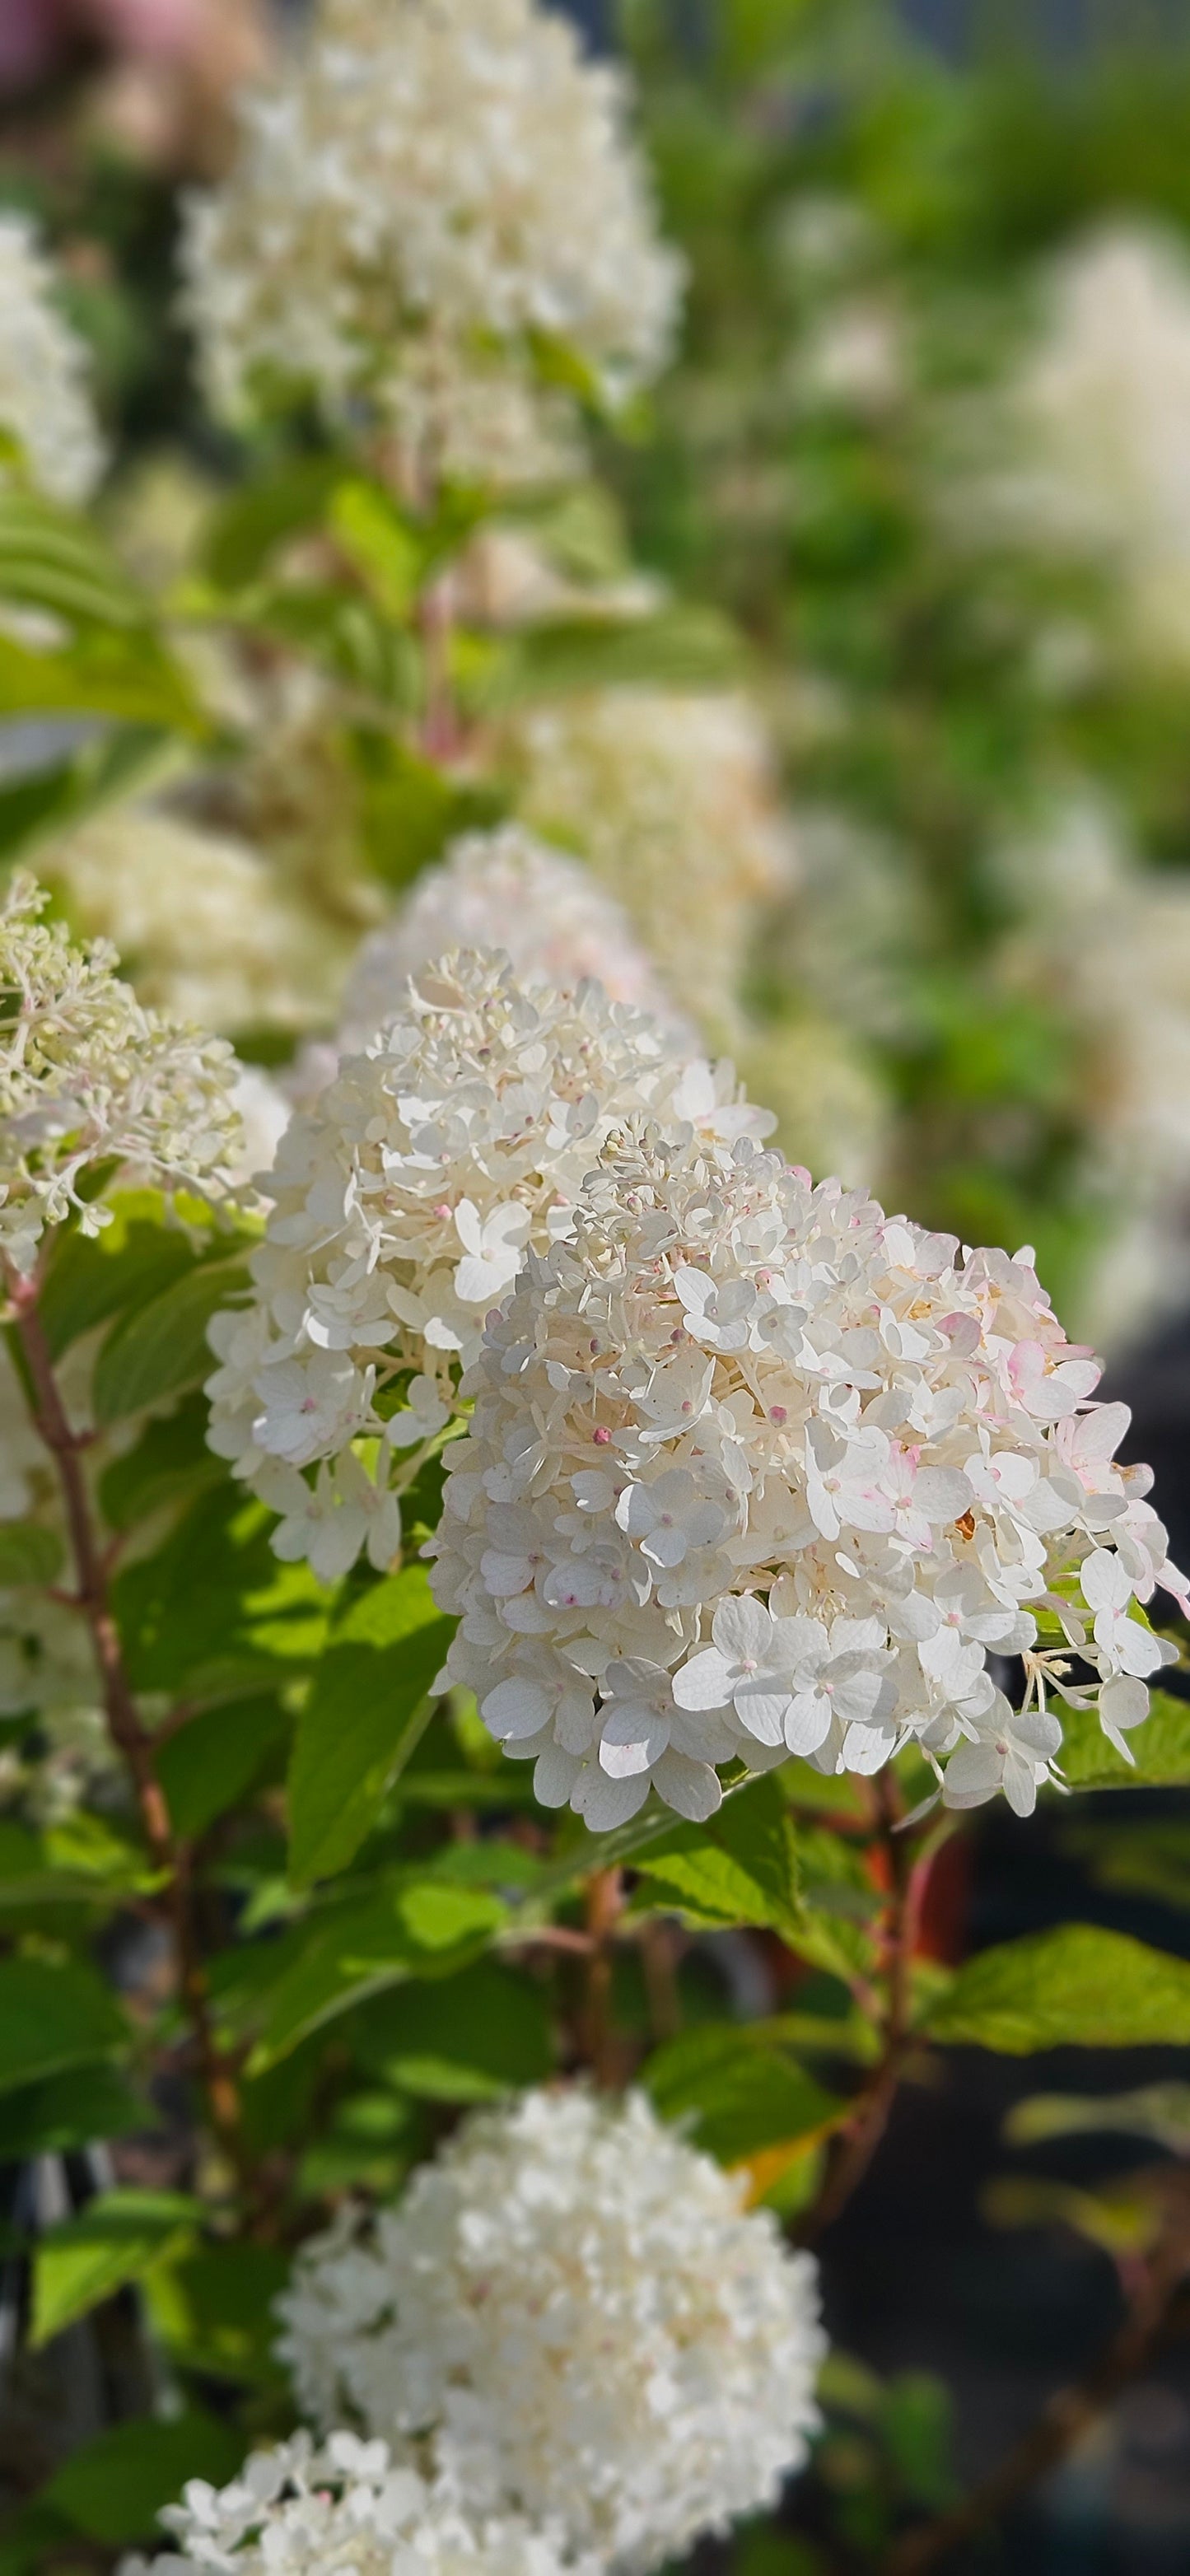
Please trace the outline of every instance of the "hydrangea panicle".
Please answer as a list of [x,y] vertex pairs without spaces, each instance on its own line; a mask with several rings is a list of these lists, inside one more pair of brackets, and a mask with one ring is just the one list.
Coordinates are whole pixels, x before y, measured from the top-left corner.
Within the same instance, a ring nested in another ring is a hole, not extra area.
[[795,865],[792,835],[780,811],[773,755],[756,711],[743,692],[684,692],[624,685],[531,707],[506,723],[499,744],[527,823],[547,836],[577,846],[606,890],[622,904],[648,954],[656,959],[674,1003],[692,1017],[707,1041],[739,1047],[744,1033],[739,999],[749,953],[764,907],[786,887]]
[[812,2385],[823,2350],[813,2258],[787,2249],[771,2212],[743,2209],[746,2178],[729,2175],[658,2119],[642,2095],[621,2103],[575,2091],[532,2091],[511,2105],[475,2113],[413,2178],[402,2202],[365,2229],[351,2212],[302,2250],[278,2310],[300,2402],[322,2421],[348,2407],[369,2432],[405,2446],[420,2436],[447,2486],[469,2513],[523,2513],[614,2568],[647,2570],[682,2553],[697,2534],[775,2501],[785,2474],[800,2464],[816,2418]]
[[[501,952],[467,952],[437,960],[409,985],[407,1003],[363,1053],[346,1059],[310,1109],[293,1117],[266,1185],[272,1204],[265,1240],[253,1257],[254,1304],[214,1318],[209,1338],[221,1365],[209,1382],[212,1446],[285,1517],[282,1551],[336,1564],[352,1530],[378,1568],[390,1562],[400,1531],[393,1495],[412,1478],[455,1414],[457,1373],[479,1353],[484,1315],[507,1294],[527,1255],[568,1234],[583,1182],[609,1132],[628,1117],[652,1112],[687,1132],[726,1137],[763,1133],[772,1121],[737,1098],[731,1068],[689,1060],[661,1027],[587,980],[569,992],[521,988]],[[345,1453],[363,1441],[367,1474]],[[300,1471],[320,1467],[313,1487]]]
[[542,340],[563,345],[607,402],[617,403],[657,372],[668,352],[679,294],[680,264],[657,240],[648,183],[628,134],[623,75],[583,59],[575,30],[536,0],[323,0],[312,33],[268,84],[241,97],[239,153],[220,188],[190,203],[184,245],[188,304],[214,409],[241,418],[267,379],[308,386],[333,419],[368,416],[431,476],[515,482],[568,469],[571,405],[539,380],[535,355]]
[[35,483],[50,498],[67,504],[88,499],[104,468],[104,451],[92,406],[87,349],[54,303],[56,277],[26,217],[9,210],[0,216],[0,433],[14,440]]
[[77,1211],[83,1231],[92,1234],[108,1221],[103,1202],[81,1196],[80,1183],[96,1166],[112,1162],[150,1176],[168,1191],[182,1186],[213,1197],[223,1194],[240,1135],[234,1092],[237,1069],[230,1046],[144,1007],[115,973],[116,953],[106,941],[74,944],[64,923],[39,919],[47,898],[29,876],[18,876],[10,888],[0,919],[0,1254],[18,1274],[31,1271],[43,1230]]
[[[538,1798],[572,1805],[595,1830],[625,1822],[654,1787],[679,1812],[701,1819],[720,1803],[718,1765],[735,1756],[756,1770],[800,1754],[822,1771],[872,1773],[912,1738],[935,1764],[949,1805],[975,1804],[999,1788],[1026,1814],[1062,1743],[1051,1694],[1082,1706],[1092,1693],[1071,1678],[1071,1656],[1092,1669],[1103,1726],[1118,1744],[1146,1712],[1146,1680],[1175,1654],[1135,1613],[1159,1582],[1185,1603],[1142,1468],[1115,1464],[1127,1409],[1091,1401],[1101,1371],[1089,1351],[1066,1342],[1030,1262],[927,1233],[835,1181],[820,1183],[742,1138],[730,1153],[701,1139],[666,1141],[643,1125],[609,1149],[577,1212],[571,1241],[530,1257],[463,1386],[476,1400],[469,1434],[451,1450],[444,1519],[430,1547],[438,1602],[462,1620],[446,1669],[476,1691],[487,1726],[515,1758],[535,1758]],[[988,1668],[988,1653],[1025,1657],[1029,1695],[1016,1716]]]
[[[563,2557],[551,2534],[533,2529],[516,2517],[469,2516],[443,2486],[428,2484],[411,2466],[392,2460],[383,2441],[363,2442],[349,2432],[336,2430],[320,2448],[301,2432],[274,2448],[251,2453],[236,2479],[221,2490],[198,2478],[187,2483],[182,2504],[166,2508],[159,2517],[174,2537],[174,2549],[150,2561],[134,2556],[121,2561],[120,2576],[283,2576],[394,2576],[397,2569],[417,2570],[417,2576],[562,2576]],[[598,2576],[590,2564],[576,2576]]]
[[347,1050],[362,1047],[400,1004],[408,979],[451,947],[502,948],[521,982],[569,990],[586,978],[598,979],[611,1000],[629,1003],[660,1021],[673,1021],[672,1009],[619,904],[603,892],[584,866],[513,823],[491,832],[467,834],[452,845],[442,863],[425,871],[392,919],[364,941],[344,995],[339,1042]]

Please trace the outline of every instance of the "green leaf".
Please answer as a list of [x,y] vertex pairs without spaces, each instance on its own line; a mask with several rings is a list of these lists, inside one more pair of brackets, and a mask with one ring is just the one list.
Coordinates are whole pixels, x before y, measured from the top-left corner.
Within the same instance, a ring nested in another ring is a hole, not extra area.
[[332,454],[294,459],[234,493],[215,515],[204,539],[203,562],[207,574],[222,590],[237,591],[256,578],[278,542],[322,524],[328,502],[343,477],[343,461]]
[[1127,1741],[1136,1761],[1133,1767],[1104,1736],[1094,1711],[1063,1710],[1064,1745],[1058,1763],[1071,1788],[1086,1789],[1190,1785],[1190,1701],[1156,1689],[1151,1693],[1150,1714],[1144,1724],[1130,1732]]
[[256,1238],[245,1229],[212,1228],[196,1243],[176,1220],[158,1191],[115,1191],[108,1202],[109,1222],[96,1237],[85,1236],[74,1226],[60,1229],[51,1253],[48,1271],[39,1296],[39,1315],[54,1358],[60,1357],[75,1339],[116,1315],[148,1305],[169,1287],[209,1262],[224,1264],[243,1253]]
[[0,2153],[7,2162],[47,2152],[64,2153],[89,2147],[96,2141],[152,2127],[155,2116],[149,2106],[133,2092],[114,2068],[101,2065],[76,2068],[6,2093],[0,2103]]
[[196,1388],[168,1417],[150,1420],[133,1446],[106,1468],[98,1486],[102,1513],[111,1530],[127,1531],[177,1502],[190,1499],[226,1474],[226,1468],[207,1446],[208,1404]]
[[64,1563],[64,1549],[60,1538],[52,1529],[28,1522],[5,1522],[0,1522],[0,1586],[53,1583]]
[[54,2508],[89,2538],[112,2547],[153,2540],[155,2519],[164,2506],[177,2500],[188,2480],[199,2477],[214,2485],[227,2484],[244,2461],[243,2432],[197,2409],[171,2419],[144,2418],[111,2426],[72,2454],[43,2491],[37,2502]]
[[370,598],[326,585],[285,583],[252,600],[252,623],[293,647],[306,652],[336,678],[398,712],[412,712],[418,700],[419,660],[414,642],[404,628],[382,614]]
[[236,1294],[250,1284],[248,1270],[241,1264],[201,1266],[116,1323],[98,1353],[93,1374],[92,1397],[97,1422],[104,1426],[145,1408],[210,1374],[213,1362],[206,1336],[212,1314],[233,1302]]
[[32,2345],[37,2348],[128,2283],[139,2280],[152,2266],[185,2244],[202,2218],[201,2204],[176,2193],[126,2189],[102,2194],[75,2216],[46,2231],[37,2241],[34,2258]]
[[296,1678],[317,1659],[325,1642],[329,1609],[326,1592],[308,1567],[279,1565],[267,1541],[273,1517],[227,1478],[196,1500],[154,1555],[125,1567],[111,1589],[132,1686],[145,1691],[178,1691],[196,1701],[260,1694]]
[[282,2251],[243,2242],[204,2245],[155,2269],[146,2280],[145,2293],[154,2329],[168,2348],[172,2360],[187,2371],[241,2386],[271,2389],[285,2385],[286,2373],[272,2352],[277,2330],[272,2304],[289,2279],[290,2258]]
[[[630,1863],[643,1870],[637,1855],[685,1828],[674,1829],[672,1812],[659,1801],[650,1803],[623,1827],[599,1835],[582,1828],[570,1832],[560,1859],[543,1868],[525,1906],[525,1918],[543,1918],[555,1901],[593,1872]],[[755,1784],[746,1773],[724,1790],[724,1808]],[[507,1790],[497,1793],[501,1804],[518,1804],[518,1787],[515,1772]],[[412,1799],[421,1786],[419,1774],[411,1773],[404,1792]],[[467,1794],[479,1797],[489,1784],[478,1774]],[[702,1839],[704,1828],[688,1829]],[[436,1797],[426,1803],[441,1803]]]
[[243,1800],[288,1732],[290,1719],[275,1696],[225,1702],[198,1713],[156,1749],[155,1764],[176,1833],[187,1842],[203,1834],[216,1819]]
[[554,2051],[549,2006],[541,1987],[495,1961],[482,1960],[443,1983],[412,1983],[361,2008],[348,2034],[359,2063],[387,2083],[424,2098],[461,2103],[495,2097],[513,2088],[544,2082],[554,2069]]
[[157,728],[118,725],[79,746],[66,758],[0,788],[0,864],[30,852],[40,841],[57,836],[105,805],[141,786],[159,765],[166,736]]
[[91,522],[34,491],[6,480],[0,488],[0,597],[18,605],[43,609],[72,622],[142,628],[146,622],[145,604]]
[[360,835],[371,867],[390,887],[401,888],[441,855],[450,839],[470,829],[488,828],[502,818],[506,803],[497,790],[478,781],[454,780],[414,753],[383,727],[356,725],[343,738],[352,765],[358,798]]
[[93,715],[203,738],[210,730],[209,720],[186,676],[152,635],[142,630],[91,629],[81,633],[70,649],[38,651],[0,633],[0,704],[8,716],[64,714]]
[[1190,1963],[1156,1950],[1128,1936],[1095,1926],[1068,1924],[983,1951],[967,1963],[928,2014],[926,2027],[933,2038],[947,2044],[970,2044],[1017,2056],[1062,2046],[1117,2048],[1152,2045],[1183,2046],[1190,2042]]
[[424,1567],[414,1565],[372,1588],[352,1604],[316,1669],[306,1703],[299,1717],[289,1778],[290,1877],[303,1886],[345,1868],[372,1827],[388,1792],[413,1752],[431,1713],[430,1687],[443,1662],[454,1627],[436,1611]]
[[307,2035],[362,2002],[417,1975],[445,1977],[470,1964],[508,1920],[508,1907],[493,1893],[431,1881],[404,1883],[384,1894],[336,1907],[329,1919],[305,1925],[268,1997],[260,2038],[249,2062],[249,2074],[261,2073],[284,2057]]
[[90,1969],[75,1963],[57,1966],[39,1959],[11,1957],[0,1962],[0,2092],[10,2092],[68,2067],[87,2064],[112,2055],[128,2037],[127,2025],[108,1989]]
[[734,2164],[766,2148],[807,2137],[834,2124],[846,2105],[816,2082],[771,2036],[780,2025],[759,2023],[742,2027],[715,2023],[682,2035],[656,2052],[647,2062],[641,2078],[663,2119],[686,2121],[696,2142],[724,2164]]
[[9,1820],[0,1821],[0,1908],[7,1914],[45,1906],[66,1904],[110,1907],[120,1905],[130,1893],[142,1889],[146,1881],[144,1854],[83,1809],[61,1819],[40,1836]]
[[422,571],[421,553],[391,496],[379,487],[357,479],[342,483],[334,494],[327,521],[328,531],[386,616],[399,621],[410,616]]
[[740,679],[745,657],[739,636],[714,608],[685,606],[664,611],[655,617],[622,622],[577,619],[540,624],[506,647],[495,664],[486,694],[497,708],[535,702],[553,695],[626,686],[646,686],[687,690],[722,687]]
[[637,1865],[647,1885],[647,1902],[680,1911],[687,1920],[706,1925],[764,1924],[783,1934],[797,1933],[802,1925],[797,1902],[797,1860],[794,1834],[779,1786],[766,1776],[726,1802],[706,1826],[680,1826],[642,1854]]
[[1014,2104],[1003,2123],[1003,2133],[1009,2144],[1025,2148],[1061,2136],[1110,2132],[1149,2138],[1181,2157],[1190,2154],[1190,2084],[1169,2081],[1112,2096],[1036,2095]]

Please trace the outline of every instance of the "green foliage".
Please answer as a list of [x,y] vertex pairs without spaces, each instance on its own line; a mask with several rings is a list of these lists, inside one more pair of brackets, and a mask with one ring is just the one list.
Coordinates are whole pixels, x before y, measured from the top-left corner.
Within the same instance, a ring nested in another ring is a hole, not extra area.
[[77,1962],[54,1963],[37,1957],[11,1956],[0,1961],[0,2094],[24,2090],[34,2083],[73,2067],[88,2067],[117,2053],[128,2038],[128,2027],[108,1987],[93,1970]]
[[113,1601],[133,1686],[146,1691],[185,1691],[188,1699],[199,1702],[277,1688],[297,1679],[317,1661],[327,1635],[328,1605],[325,1592],[306,1567],[280,1567],[268,1544],[269,1514],[225,1478],[209,1493],[200,1494],[156,1552],[124,1569],[113,1585]]
[[362,2067],[401,2091],[437,2101],[463,2103],[493,2098],[511,2089],[546,2080],[554,2068],[554,2050],[549,2002],[541,1989],[492,1960],[483,1960],[453,1976],[448,1985],[411,1983],[360,2008],[350,2027],[351,2045]]
[[52,1583],[60,1572],[64,1561],[64,1552],[59,1538],[51,1528],[32,1523],[15,1521],[0,1523],[0,1584]]
[[685,1921],[721,1927],[746,1922],[766,1924],[787,1937],[799,1935],[797,1850],[793,1830],[778,1786],[765,1777],[727,1801],[707,1826],[678,1826],[640,1854],[637,1865],[646,1884],[646,1902],[681,1911]]
[[1014,2105],[1004,2124],[1004,2137],[1013,2146],[1027,2147],[1065,2136],[1111,2132],[1149,2139],[1177,2154],[1190,2153],[1190,2085],[1170,2081],[1111,2096],[1063,2095],[1036,2095]]
[[137,2420],[112,2426],[76,2451],[43,2490],[42,2502],[72,2530],[112,2548],[156,2540],[155,2518],[165,2504],[176,2500],[188,2478],[196,2476],[218,2485],[228,2481],[242,2463],[243,2443],[234,2427],[201,2410],[191,2409],[171,2418]]
[[32,2344],[44,2344],[95,2305],[144,2275],[187,2243],[202,2215],[201,2204],[176,2193],[127,2189],[101,2194],[76,2216],[45,2231],[35,2247]]
[[483,694],[491,705],[501,708],[562,694],[630,685],[689,690],[722,687],[740,679],[743,659],[738,637],[725,619],[709,608],[682,607],[620,624],[610,620],[573,619],[539,624],[499,652]]
[[289,1778],[290,1873],[298,1886],[341,1871],[355,1856],[432,1714],[431,1685],[445,1658],[454,1624],[437,1613],[424,1568],[415,1565],[369,1590],[351,1604],[333,1630],[298,1721]]
[[211,1374],[211,1355],[206,1332],[212,1317],[250,1284],[247,1269],[235,1263],[204,1266],[180,1278],[158,1296],[122,1315],[97,1354],[91,1393],[98,1422],[105,1426],[157,1403]]
[[964,1966],[927,2015],[929,2035],[944,2043],[975,2045],[1015,2056],[1062,2046],[1117,2048],[1148,2045],[1184,2046],[1190,2039],[1190,1963],[1153,1949],[1131,1937],[1090,1925],[1067,1924],[980,1952]]
[[227,1266],[255,1240],[253,1233],[212,1226],[208,1210],[192,1202],[198,1228],[191,1232],[166,1206],[159,1193],[149,1190],[115,1190],[106,1201],[110,1221],[94,1236],[85,1236],[74,1224],[60,1228],[52,1244],[37,1309],[53,1358],[57,1361],[78,1338],[117,1316],[125,1326],[129,1320],[211,1263]]
[[233,1699],[196,1712],[155,1751],[155,1767],[176,1833],[186,1842],[201,1836],[220,1817],[243,1801],[287,1741],[291,1724],[285,1708],[276,1697],[267,1696],[251,1699]]
[[1134,1762],[1125,1760],[1103,1734],[1094,1711],[1063,1711],[1064,1742],[1060,1762],[1062,1773],[1072,1788],[1091,1789],[1155,1786],[1182,1786],[1190,1784],[1190,1701],[1156,1689],[1151,1693],[1150,1714],[1144,1724],[1127,1738]]
[[284,2373],[271,2352],[277,2330],[271,2304],[287,2282],[290,2267],[286,2254],[277,2248],[242,2242],[234,2244],[205,2242],[201,2247],[165,2256],[145,2276],[143,2288],[153,2321],[175,2367],[206,2380],[222,2381],[234,2387],[271,2391],[284,2384]]
[[168,736],[158,727],[139,725],[112,725],[96,738],[84,742],[66,756],[0,788],[0,866],[33,854],[38,844],[82,823],[90,813],[124,796],[149,779],[160,762]]
[[6,2092],[0,2102],[0,2150],[7,2161],[41,2154],[69,2152],[93,2146],[95,2142],[124,2135],[148,2125],[147,2107],[114,2067],[101,2064],[83,2067],[73,2066],[39,2081]]
[[663,2118],[683,2120],[698,2144],[730,2166],[781,2143],[804,2143],[835,2126],[846,2106],[799,2066],[786,2041],[783,2023],[778,2019],[735,2027],[717,2023],[685,2033],[654,2053],[643,2071],[643,2080]]

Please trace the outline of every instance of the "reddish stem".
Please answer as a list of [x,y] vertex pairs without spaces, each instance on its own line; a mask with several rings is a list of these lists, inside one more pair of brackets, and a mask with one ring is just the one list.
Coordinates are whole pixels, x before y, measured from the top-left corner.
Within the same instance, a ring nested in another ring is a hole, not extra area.
[[873,1783],[889,1899],[882,1926],[885,2003],[881,2055],[840,2137],[819,2197],[799,2231],[802,2242],[814,2243],[838,2217],[864,2177],[884,2134],[911,2045],[912,1962],[929,1874],[944,1834],[929,1836],[914,1859],[899,1828],[902,1804],[894,1773],[887,1767]]
[[174,1938],[181,2000],[194,2037],[200,2072],[215,2130],[242,2178],[244,2174],[238,2090],[214,2035],[206,1975],[194,1927],[190,1893],[190,1854],[175,1838],[164,1794],[155,1770],[153,1739],[143,1726],[127,1675],[107,1585],[107,1563],[94,1524],[80,1456],[93,1435],[74,1431],[62,1401],[32,1282],[10,1282],[10,1302],[35,1401],[34,1425],[55,1462],[64,1503],[76,1576],[76,1605],[88,1624],[99,1675],[102,1698],[110,1736],[128,1769],[149,1854],[167,1881],[164,1900]]

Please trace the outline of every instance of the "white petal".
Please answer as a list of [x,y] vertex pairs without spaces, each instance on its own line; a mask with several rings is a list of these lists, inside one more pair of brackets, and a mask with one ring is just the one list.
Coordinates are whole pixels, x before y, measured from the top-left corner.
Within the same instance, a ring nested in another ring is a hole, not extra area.
[[691,1710],[714,1710],[726,1708],[731,1701],[733,1668],[717,1648],[710,1647],[697,1654],[675,1674],[673,1681],[673,1697],[680,1707]]

